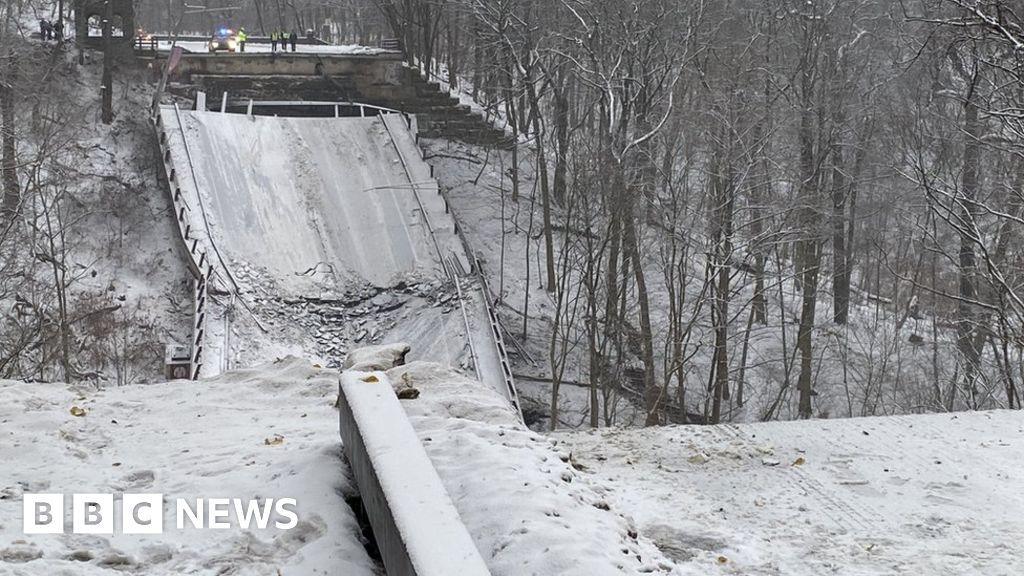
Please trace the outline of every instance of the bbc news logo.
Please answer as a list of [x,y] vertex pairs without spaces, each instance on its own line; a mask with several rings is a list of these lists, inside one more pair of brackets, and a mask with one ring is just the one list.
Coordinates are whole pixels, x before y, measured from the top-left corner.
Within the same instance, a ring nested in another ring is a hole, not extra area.
[[[198,498],[193,501],[180,498],[174,500],[175,527],[183,531],[187,525],[197,529],[264,528],[271,526],[281,530],[288,530],[297,526],[296,500],[291,498],[256,500],[246,500],[235,498]],[[118,527],[121,534],[163,534],[165,504],[163,494],[121,494],[119,515],[113,494],[71,494],[72,533],[113,535]],[[23,533],[28,534],[63,534],[65,530],[65,494],[23,494]],[[116,519],[120,520],[119,527],[114,526]]]

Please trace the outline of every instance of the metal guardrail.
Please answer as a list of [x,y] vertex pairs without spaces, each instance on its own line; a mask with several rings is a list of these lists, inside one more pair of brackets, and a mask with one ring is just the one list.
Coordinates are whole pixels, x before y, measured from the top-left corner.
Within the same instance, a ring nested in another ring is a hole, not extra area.
[[155,37],[146,38],[141,36],[136,36],[133,41],[133,49],[136,54],[141,54],[154,55],[158,53],[158,49],[159,43]]
[[[182,34],[178,35],[170,34],[153,34],[143,40],[152,40],[158,42],[184,41],[185,42],[207,42],[211,39],[209,35]],[[304,35],[297,38],[297,45],[318,45],[322,46],[331,45],[331,43],[318,38],[312,38]],[[271,40],[269,36],[256,35],[250,34],[247,37],[247,44],[270,44]]]
[[188,266],[194,277],[193,290],[193,311],[190,359],[190,375],[193,380],[198,379],[203,363],[203,340],[205,333],[209,280],[213,272],[213,267],[207,256],[206,248],[195,234],[191,214],[191,210],[178,185],[179,172],[174,164],[165,127],[157,105],[151,118],[156,133],[163,166],[175,212],[179,237],[186,250]]
[[[482,375],[480,371],[480,364],[476,349],[471,336],[471,327],[466,309],[462,288],[455,266],[450,257],[446,257],[442,252],[429,218],[419,194],[419,188],[404,156],[385,119],[383,123],[394,147],[409,181],[415,198],[422,214],[432,240],[440,262],[447,276],[455,282],[460,311],[463,318],[466,332],[466,339],[469,347],[475,373],[478,381],[482,381]],[[412,116],[402,114],[406,120],[407,129],[414,133],[413,128],[415,124]]]
[[[522,410],[515,385],[513,372],[509,361],[503,335],[504,328],[496,309],[491,299],[490,292],[479,258],[470,249],[470,243],[458,224],[458,220],[449,200],[440,185],[437,192],[443,197],[446,208],[452,213],[452,218],[455,223],[455,232],[467,256],[470,260],[470,266],[480,279],[480,284],[481,293],[487,312],[493,339],[501,365],[503,378],[506,386],[509,399],[519,414],[521,420],[523,419]],[[410,125],[410,130],[418,143],[418,134]],[[425,155],[424,149],[420,148],[421,158]],[[431,174],[433,177],[433,169],[431,165]]]
[[361,117],[366,117],[366,110],[373,110],[379,113],[401,113],[398,110],[366,103],[349,101],[345,102],[329,101],[260,101],[250,99],[246,100],[233,100],[225,101],[223,107],[229,107],[236,108],[244,106],[247,108],[247,114],[251,114],[254,109],[260,107],[306,107],[310,106],[333,107],[335,113],[335,117],[339,117],[340,108],[359,108]]
[[452,276],[455,284],[458,300],[460,304],[460,309],[467,335],[466,339],[468,343],[475,373],[478,381],[482,381],[482,375],[480,371],[480,361],[472,338],[469,336],[471,328],[468,316],[464,302],[464,297],[459,276],[456,274]]
[[[447,275],[452,276],[453,272],[449,270],[446,260],[436,236],[434,228],[431,224],[430,220],[419,193],[419,185],[411,171],[407,161],[391,130],[391,128],[385,119],[382,123],[394,147],[408,179],[410,183],[413,194],[421,213],[433,243],[440,263],[445,270]],[[406,123],[407,129],[411,124],[406,116]]]
[[[500,364],[507,397],[522,421],[522,411],[502,332],[502,327],[496,309],[491,301],[490,292],[478,258],[470,255],[469,243],[455,222],[455,232],[468,258],[471,258],[470,265],[479,277],[481,294],[487,313],[491,336]],[[412,188],[425,219],[443,267],[450,278],[455,280],[467,331],[467,338],[470,342],[471,353],[474,358],[474,366],[477,370],[477,376],[480,380],[480,376],[476,354],[469,336],[470,327],[463,300],[461,288],[454,265],[443,256],[419,196],[419,191],[407,162],[386,122],[383,123],[393,143],[408,177],[413,184]],[[412,134],[414,142],[418,140],[417,135],[413,129],[413,121],[407,116],[406,127]],[[444,198],[446,209],[449,205],[448,200]],[[437,192],[442,195],[440,185]],[[422,160],[423,150],[419,148]]]
[[379,41],[379,47],[386,50],[390,50],[399,52],[403,52],[403,48],[401,40],[397,38],[384,38]]
[[474,265],[481,283],[481,290],[485,303],[492,336],[499,358],[508,395],[510,400],[522,419],[522,411],[517,391],[502,332],[503,330],[497,311],[491,300],[491,292],[478,257],[474,257]]
[[[196,194],[196,200],[199,207],[199,214],[207,235],[208,246],[204,247],[203,256],[207,255],[206,248],[210,249],[220,264],[220,268],[227,283],[227,287],[232,296],[232,303],[237,301],[246,309],[256,326],[264,333],[268,331],[247,301],[238,295],[240,290],[238,283],[217,247],[210,227],[193,163],[178,105],[174,103],[174,111],[179,131],[182,136],[186,160]],[[205,309],[202,314],[197,314],[196,321],[203,323],[197,330],[196,345],[200,355],[203,347],[202,340],[205,330]],[[201,294],[205,302],[209,280],[213,277],[214,267],[211,259],[206,259],[209,266],[209,271],[202,283],[203,290]],[[225,351],[227,351],[227,339],[231,331],[225,329]],[[198,367],[195,372],[197,379],[199,372]],[[170,155],[169,149],[166,154]]]

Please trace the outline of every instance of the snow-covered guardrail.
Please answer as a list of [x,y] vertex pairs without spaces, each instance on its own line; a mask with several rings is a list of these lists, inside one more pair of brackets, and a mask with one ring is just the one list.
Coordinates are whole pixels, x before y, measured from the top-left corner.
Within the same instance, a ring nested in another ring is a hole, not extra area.
[[[465,256],[469,260],[468,265],[469,271],[475,270],[479,277],[480,294],[486,310],[491,338],[499,363],[506,396],[522,419],[522,412],[503,336],[499,317],[491,299],[490,292],[478,260],[472,254],[468,241],[461,231],[449,204],[440,187],[434,179],[433,167],[425,163],[423,149],[415,145],[419,155],[417,159],[426,169],[415,170],[411,165],[412,159],[406,158],[397,142],[395,131],[399,129],[392,126],[391,116],[383,116],[384,125],[389,134],[409,179],[438,253],[439,258],[449,277],[455,281],[466,325],[468,339],[475,366],[477,365],[477,355],[473,348],[470,325],[466,313],[457,267],[462,267],[458,258],[449,258],[442,252],[437,236],[424,208],[424,198],[421,197],[422,179],[429,178],[431,187],[444,203],[445,217]],[[407,131],[413,144],[418,142],[417,126],[414,115],[405,116],[406,121],[400,127]],[[478,370],[478,379],[484,379]]]
[[191,208],[184,197],[178,184],[180,172],[176,166],[171,152],[166,128],[158,107],[154,107],[151,119],[156,134],[161,160],[173,206],[179,234],[187,256],[187,264],[194,277],[193,286],[193,310],[190,360],[190,378],[198,379],[203,360],[203,340],[205,332],[209,281],[213,272],[213,267],[207,254],[206,248],[195,233],[191,212]]
[[491,299],[491,292],[478,257],[474,257],[474,267],[479,276],[483,298],[488,316],[488,320],[492,336],[500,362],[502,374],[508,397],[510,401],[522,420],[522,412],[512,370],[502,332],[503,328],[495,306]]
[[346,454],[374,534],[388,576],[489,576],[489,571],[442,483],[385,374],[381,372],[346,371],[341,374],[339,392],[340,430]]

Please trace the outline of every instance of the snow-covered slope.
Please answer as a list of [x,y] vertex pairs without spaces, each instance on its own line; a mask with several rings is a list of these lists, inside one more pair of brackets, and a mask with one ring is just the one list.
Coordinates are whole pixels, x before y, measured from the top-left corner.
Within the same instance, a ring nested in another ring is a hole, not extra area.
[[[302,291],[315,271],[321,277],[331,275],[340,285],[355,280],[385,287],[411,275],[440,276],[441,267],[408,178],[380,118],[304,118],[246,117],[242,115],[181,111],[189,152],[215,240],[226,258],[248,263],[269,273],[292,291]],[[172,139],[175,158],[186,158],[185,150],[176,149],[180,143]],[[182,188],[194,186],[190,175],[182,175]],[[167,125],[173,127],[177,119],[164,114]]]
[[605,487],[604,495],[613,508],[635,518],[641,533],[651,537],[665,553],[708,574],[857,575],[909,574],[932,575],[1018,575],[1024,573],[1024,561],[1019,553],[1024,536],[1024,480],[1020,464],[1024,459],[1024,415],[1017,411],[699,427],[671,427],[636,430],[612,429],[556,435],[585,469],[584,477]]
[[[337,372],[319,369],[306,362],[292,358],[259,368],[228,373],[218,378],[199,382],[182,381],[96,390],[63,385],[0,381],[0,563],[0,575],[185,574],[290,575],[341,574],[357,576],[377,573],[359,539],[357,523],[344,498],[352,489],[337,430],[336,392]],[[163,535],[70,535],[70,514],[68,535],[22,535],[22,494],[28,492],[95,493],[163,493],[166,501],[178,498],[296,498],[299,523],[294,529],[175,530],[173,508],[165,510]],[[70,415],[73,405],[85,410],[83,417]]]

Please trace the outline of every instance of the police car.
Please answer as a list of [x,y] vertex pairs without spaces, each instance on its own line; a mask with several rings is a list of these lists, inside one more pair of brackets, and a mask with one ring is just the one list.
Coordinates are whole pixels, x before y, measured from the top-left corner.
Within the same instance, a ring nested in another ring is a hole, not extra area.
[[208,47],[210,53],[214,53],[218,51],[225,50],[231,52],[236,52],[237,48],[237,38],[232,29],[220,28],[211,38]]

